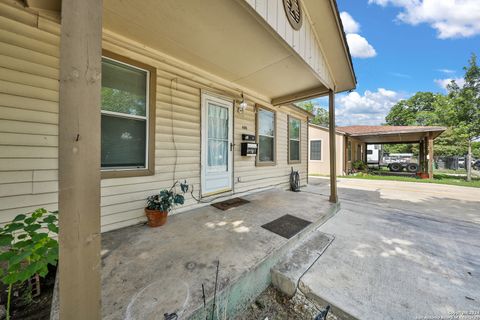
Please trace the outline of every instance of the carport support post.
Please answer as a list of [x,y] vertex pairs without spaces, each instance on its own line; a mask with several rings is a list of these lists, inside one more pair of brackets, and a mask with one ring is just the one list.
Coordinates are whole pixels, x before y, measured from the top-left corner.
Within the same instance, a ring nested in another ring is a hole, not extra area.
[[101,319],[100,208],[100,124],[101,58],[102,28],[102,0],[62,0],[62,11],[60,53],[59,125],[59,319],[77,320],[84,319],[94,320]]
[[425,172],[424,153],[424,146],[423,137],[419,144],[419,159],[418,157],[419,163],[419,168],[420,172]]
[[329,201],[333,203],[337,203],[338,201],[337,189],[336,164],[336,138],[335,115],[335,95],[333,90],[329,90],[329,139],[330,161],[330,197]]
[[434,156],[434,152],[433,148],[434,148],[433,138],[431,134],[428,137],[428,149],[429,159],[428,163],[429,175],[429,179],[433,179],[433,172]]

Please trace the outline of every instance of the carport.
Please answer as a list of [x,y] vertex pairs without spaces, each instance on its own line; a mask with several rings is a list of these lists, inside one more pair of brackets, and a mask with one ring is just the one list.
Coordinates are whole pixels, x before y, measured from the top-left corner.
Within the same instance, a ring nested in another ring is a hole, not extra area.
[[345,134],[345,168],[348,170],[351,166],[352,161],[361,160],[366,161],[367,155],[367,144],[410,144],[419,143],[419,168],[420,172],[428,172],[429,178],[433,179],[433,167],[434,145],[434,140],[447,129],[445,127],[429,126],[345,126],[336,128]]

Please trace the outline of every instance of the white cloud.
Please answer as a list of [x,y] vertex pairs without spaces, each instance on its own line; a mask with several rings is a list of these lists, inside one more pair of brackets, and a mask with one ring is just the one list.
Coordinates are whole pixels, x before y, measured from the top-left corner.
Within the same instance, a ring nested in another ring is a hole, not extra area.
[[344,11],[345,12],[341,12],[340,15],[344,29],[346,33],[358,33],[360,29],[360,26],[358,22],[356,22],[350,14]]
[[377,54],[375,49],[370,45],[366,39],[358,34],[353,33],[346,35],[351,55],[355,58],[368,58],[375,57]]
[[465,80],[462,78],[446,78],[444,79],[435,79],[434,81],[438,86],[446,91],[447,91],[447,87],[451,82],[454,79],[458,86],[463,87],[464,83],[465,85]]
[[422,23],[426,23],[436,30],[438,38],[442,39],[453,38],[471,37],[480,34],[480,0],[369,0],[369,3],[385,6],[390,5],[402,8],[402,10],[397,16],[398,20],[411,25],[417,25]]
[[456,73],[456,71],[451,69],[437,69],[437,71],[447,74],[452,74]]
[[411,75],[402,73],[394,72],[390,72],[390,75],[400,78],[402,78],[411,79],[412,77]]
[[338,126],[347,125],[378,125],[385,122],[385,118],[392,106],[405,97],[405,96],[395,91],[380,88],[373,92],[368,90],[362,95],[357,92],[352,92],[342,96],[339,95],[336,100],[336,120]]
[[357,58],[370,58],[376,56],[376,52],[372,45],[368,43],[367,39],[358,34],[360,28],[360,24],[354,20],[352,16],[347,12],[344,11],[340,14],[342,21],[343,26],[346,33],[347,41],[352,57]]

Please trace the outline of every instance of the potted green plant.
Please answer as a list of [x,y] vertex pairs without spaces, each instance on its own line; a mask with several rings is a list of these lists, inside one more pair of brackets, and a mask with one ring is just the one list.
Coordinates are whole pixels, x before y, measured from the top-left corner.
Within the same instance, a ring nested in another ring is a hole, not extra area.
[[178,184],[178,180],[170,189],[166,189],[162,190],[157,194],[151,196],[147,198],[147,205],[145,211],[148,221],[148,225],[151,227],[156,227],[164,225],[167,221],[168,214],[172,211],[175,206],[179,205],[183,205],[185,200],[184,195],[188,190],[188,185],[185,180],[185,182],[180,184],[181,189],[181,193],[177,193],[176,188]]

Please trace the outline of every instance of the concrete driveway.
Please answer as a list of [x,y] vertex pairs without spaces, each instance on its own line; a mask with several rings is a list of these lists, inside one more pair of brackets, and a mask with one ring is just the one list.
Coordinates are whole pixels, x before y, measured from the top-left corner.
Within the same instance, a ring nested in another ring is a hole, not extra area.
[[[440,185],[386,181],[375,181],[348,179],[338,179],[342,210],[318,230],[335,235],[335,241],[301,279],[299,287],[307,296],[321,303],[328,303],[354,317],[363,319],[480,319],[480,189]],[[328,194],[328,179],[312,178],[306,192]]]

